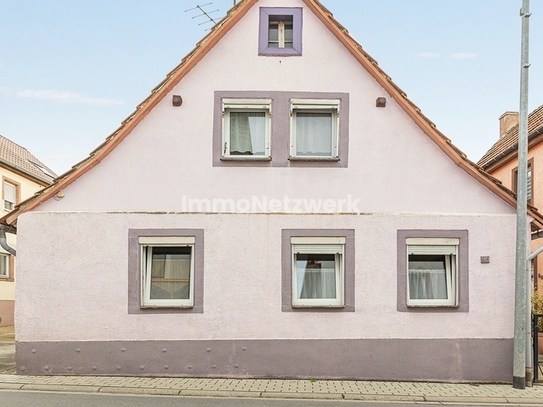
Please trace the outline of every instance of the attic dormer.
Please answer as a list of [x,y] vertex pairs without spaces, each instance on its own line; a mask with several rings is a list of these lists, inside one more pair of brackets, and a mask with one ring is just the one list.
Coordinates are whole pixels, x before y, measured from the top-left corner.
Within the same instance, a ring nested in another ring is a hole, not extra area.
[[303,15],[302,8],[295,7],[291,8],[269,7],[260,7],[259,34],[259,55],[266,56],[302,56],[302,35]]

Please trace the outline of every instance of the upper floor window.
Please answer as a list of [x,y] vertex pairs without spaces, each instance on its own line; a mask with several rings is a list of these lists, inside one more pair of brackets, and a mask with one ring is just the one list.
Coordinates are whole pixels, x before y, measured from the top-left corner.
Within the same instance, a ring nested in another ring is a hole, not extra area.
[[8,254],[0,253],[0,278],[9,278],[10,276],[9,263],[9,256]]
[[291,148],[290,155],[291,159],[338,159],[339,108],[340,104],[339,100],[313,99],[293,99],[291,102]]
[[302,8],[281,8],[261,7],[260,12],[259,43],[259,55],[280,56],[298,56],[302,54]]
[[292,17],[288,20],[284,21],[269,21],[268,42],[268,47],[273,48],[293,48],[293,30]]
[[265,91],[215,91],[214,96],[213,123],[213,166],[248,167],[344,167],[348,167],[349,127],[349,94],[337,92]]
[[[528,160],[527,167],[527,202],[530,204],[534,204],[533,199],[533,158]],[[512,170],[512,186],[513,186],[512,190],[516,193],[518,193],[518,166]]]
[[4,178],[3,183],[3,190],[4,210],[9,211],[13,210],[19,199],[19,184],[15,182],[8,180]]
[[223,99],[223,159],[241,159],[239,158],[258,159],[270,159],[271,99]]

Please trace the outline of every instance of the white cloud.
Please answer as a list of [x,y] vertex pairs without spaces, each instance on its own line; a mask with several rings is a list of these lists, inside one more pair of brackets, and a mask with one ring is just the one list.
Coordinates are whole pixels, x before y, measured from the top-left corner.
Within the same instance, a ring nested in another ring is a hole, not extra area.
[[23,89],[19,89],[15,91],[5,87],[0,87],[0,93],[9,96],[39,100],[45,100],[60,103],[74,103],[97,106],[111,106],[124,104],[122,101],[104,98],[94,98],[79,93],[68,91],[46,90]]
[[450,56],[450,58],[455,59],[471,59],[476,57],[478,55],[472,52],[459,52],[461,53],[456,53]]
[[441,55],[439,53],[425,52],[423,53],[419,53],[417,56],[424,58],[437,58]]

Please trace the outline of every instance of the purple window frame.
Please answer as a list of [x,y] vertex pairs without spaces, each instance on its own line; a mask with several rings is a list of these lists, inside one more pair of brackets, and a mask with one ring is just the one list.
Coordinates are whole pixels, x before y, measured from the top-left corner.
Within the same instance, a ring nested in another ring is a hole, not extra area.
[[[397,230],[397,312],[427,313],[469,312],[469,234],[467,230]],[[458,293],[458,305],[454,306],[431,306],[407,307],[407,247],[406,238],[457,238],[461,240],[458,249],[457,287]]]
[[[302,56],[302,13],[303,15],[302,8],[285,8],[261,7],[260,10],[259,33],[259,55],[270,56]],[[269,23],[271,21],[279,21],[290,20],[292,17],[293,29],[293,48],[284,48],[268,47]]]
[[[196,313],[203,313],[204,253],[204,229],[128,229],[128,314],[153,314]],[[195,242],[193,247],[194,265],[194,302],[192,307],[188,308],[172,307],[141,308],[141,246],[138,241],[140,236],[151,237],[171,236],[178,237],[195,237]]]
[[[282,312],[298,312],[302,313],[307,312],[355,312],[355,244],[354,246],[355,233],[354,229],[283,229],[281,232],[281,261],[282,271],[281,276],[282,292],[281,296],[282,306]],[[293,276],[292,246],[291,237],[345,237],[346,241],[344,247],[344,274],[343,278],[344,290],[344,307],[329,307],[319,306],[300,308],[292,306],[292,274]]]

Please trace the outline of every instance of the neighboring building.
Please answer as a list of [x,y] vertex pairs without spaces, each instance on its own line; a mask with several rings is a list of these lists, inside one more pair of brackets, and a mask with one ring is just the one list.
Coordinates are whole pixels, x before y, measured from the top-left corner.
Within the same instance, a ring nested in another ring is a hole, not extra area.
[[[485,153],[478,163],[486,171],[516,193],[517,189],[518,147],[519,125],[519,112],[506,112],[500,118],[500,133],[498,141]],[[543,158],[543,104],[528,115],[528,173],[527,192],[528,204],[536,208],[543,208]],[[533,262],[533,274],[534,288],[543,293],[543,256],[539,255]],[[534,251],[543,245],[543,240],[539,240],[543,235],[534,230],[532,237],[531,250]]]
[[[512,380],[516,209],[514,194],[466,158],[419,110],[317,0],[247,0],[239,2],[100,147],[56,182],[0,221],[5,225],[17,225],[19,269],[16,316],[17,370],[21,374],[72,374],[324,378],[505,382]],[[530,208],[529,216],[535,228],[543,227],[543,216]]]
[[[51,184],[56,175],[44,164],[24,148],[0,135],[0,172],[2,179],[2,204],[4,213],[12,211],[20,202],[32,196],[42,188]],[[4,248],[0,247],[0,326],[13,325],[14,321],[15,277],[15,257]],[[6,236],[7,244],[15,249],[16,243],[15,234],[7,232]]]

